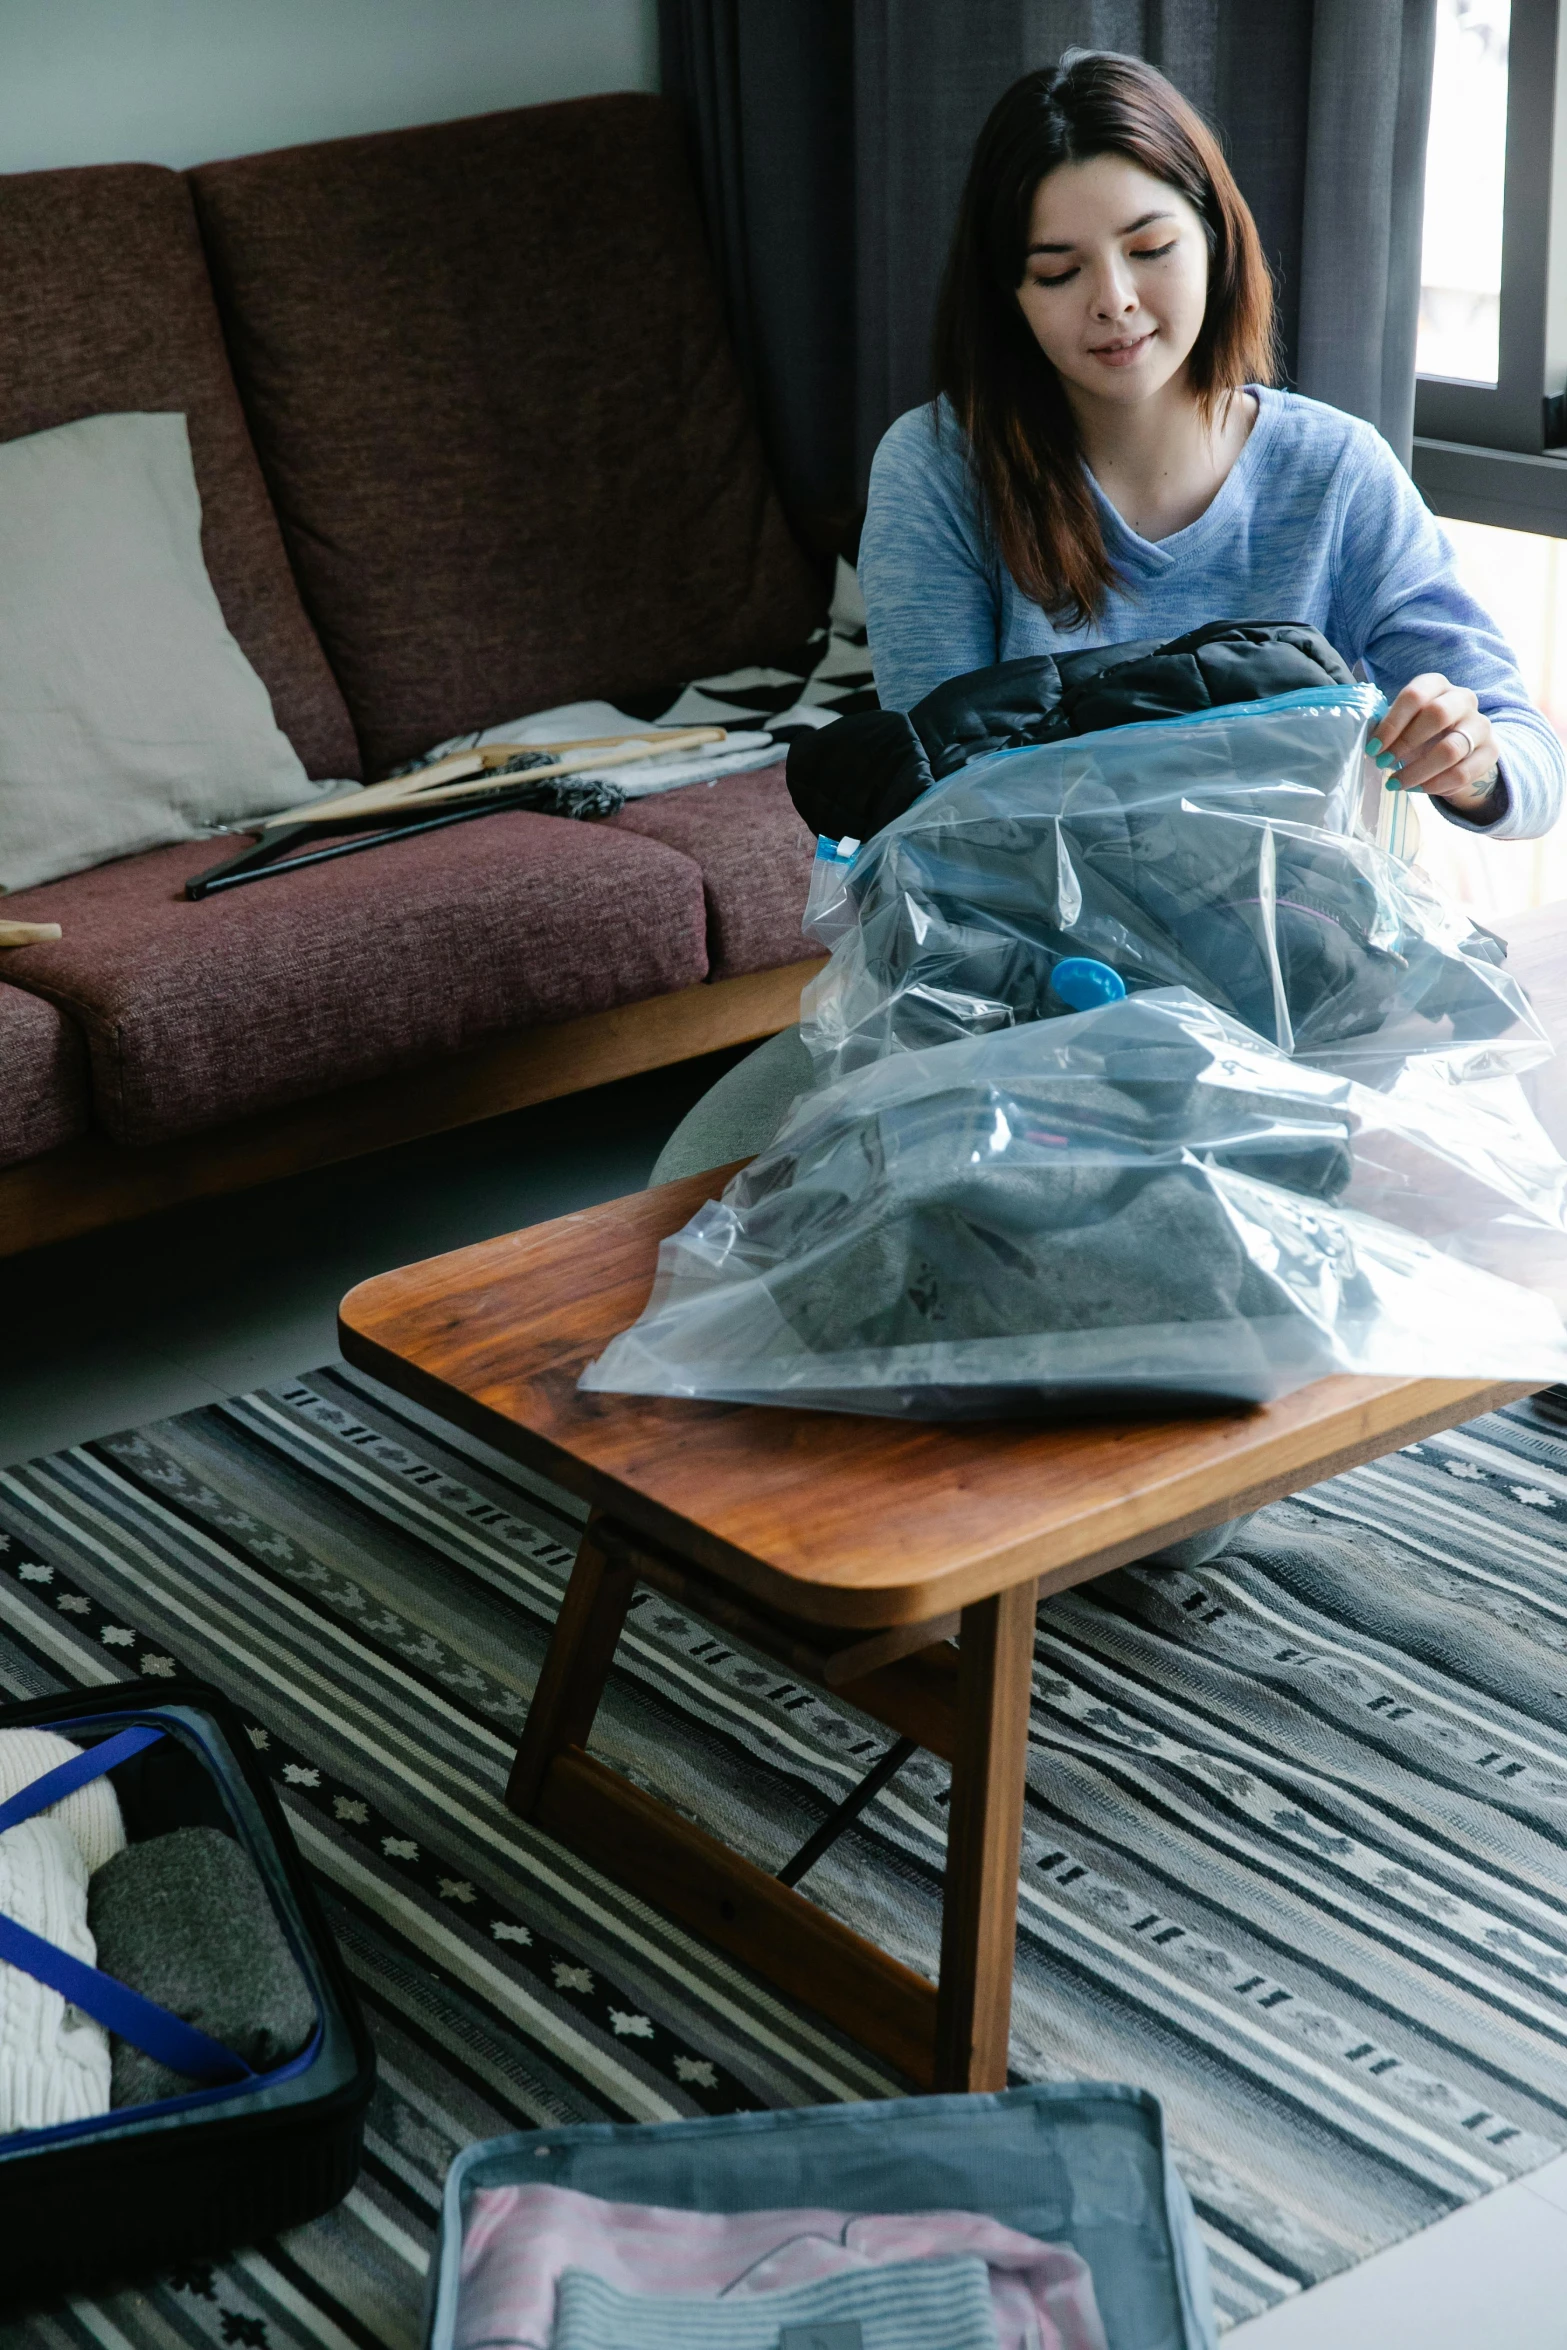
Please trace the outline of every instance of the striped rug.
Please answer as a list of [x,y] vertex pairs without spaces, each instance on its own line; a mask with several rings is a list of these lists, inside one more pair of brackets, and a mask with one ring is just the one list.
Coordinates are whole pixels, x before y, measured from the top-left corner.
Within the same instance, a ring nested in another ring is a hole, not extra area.
[[[1549,2159],[1567,2137],[1567,1405],[1541,1398],[1269,1509],[1225,1558],[1196,1573],[1125,1571],[1041,1611],[1012,2057],[1019,2076],[1124,2078],[1165,2099],[1229,2323],[1294,2294]],[[663,2116],[880,2095],[898,2087],[882,2066],[504,1811],[501,1787],[580,1527],[576,1503],[366,1382],[336,1368],[0,1474],[0,1684],[13,1695],[187,1670],[223,1685],[247,1714],[360,1987],[381,2057],[364,2174],[340,2211],[282,2241],[0,2328],[5,2344],[160,2350],[207,2344],[274,2350],[414,2345],[440,2180],[454,2150],[479,2135],[561,2119]],[[594,1744],[604,1757],[775,1867],[884,1747],[871,1724],[735,1649],[658,1596],[636,1605]],[[816,1898],[927,1971],[936,1951],[945,1775],[920,1755],[806,1882]]]

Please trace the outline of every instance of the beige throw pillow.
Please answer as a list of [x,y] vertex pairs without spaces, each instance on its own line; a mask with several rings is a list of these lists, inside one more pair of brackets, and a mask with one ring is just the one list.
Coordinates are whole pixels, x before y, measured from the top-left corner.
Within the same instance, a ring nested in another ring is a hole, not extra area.
[[0,889],[17,890],[155,846],[196,837],[211,825],[278,811],[315,795],[297,755],[274,721],[268,692],[229,632],[205,568],[200,544],[201,510],[183,414],[124,413],[98,416],[0,445]]

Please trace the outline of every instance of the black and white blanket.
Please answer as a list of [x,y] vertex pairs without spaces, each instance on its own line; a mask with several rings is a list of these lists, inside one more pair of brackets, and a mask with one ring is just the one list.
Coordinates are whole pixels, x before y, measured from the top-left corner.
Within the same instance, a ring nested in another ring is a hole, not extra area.
[[684,728],[713,725],[727,729],[726,740],[708,750],[662,753],[597,771],[583,771],[540,784],[551,812],[599,816],[624,801],[774,764],[796,734],[829,724],[840,715],[877,708],[863,606],[855,573],[840,559],[829,619],[808,641],[800,670],[754,666],[689,681],[666,707],[664,696],[625,705],[585,700],[450,738],[413,763],[416,768],[462,751],[503,743],[558,745],[636,731],[637,727]]

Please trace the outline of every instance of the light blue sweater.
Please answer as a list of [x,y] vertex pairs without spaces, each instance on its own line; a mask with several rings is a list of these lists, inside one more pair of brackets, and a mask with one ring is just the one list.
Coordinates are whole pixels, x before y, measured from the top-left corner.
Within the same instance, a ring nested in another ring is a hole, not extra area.
[[1391,697],[1417,673],[1436,671],[1473,690],[1497,733],[1509,805],[1486,830],[1491,838],[1529,837],[1548,831],[1560,812],[1567,766],[1562,743],[1528,698],[1513,655],[1495,623],[1456,578],[1451,548],[1406,473],[1373,427],[1328,405],[1255,386],[1260,409],[1251,434],[1211,505],[1194,523],[1156,543],[1135,534],[1090,478],[1117,584],[1088,629],[1063,630],[1022,593],[990,544],[968,469],[964,436],[946,403],[908,412],[887,431],[874,458],[859,563],[876,685],[884,707],[906,710],[942,681],[1002,660],[1131,639],[1166,640],[1220,618],[1309,622]]

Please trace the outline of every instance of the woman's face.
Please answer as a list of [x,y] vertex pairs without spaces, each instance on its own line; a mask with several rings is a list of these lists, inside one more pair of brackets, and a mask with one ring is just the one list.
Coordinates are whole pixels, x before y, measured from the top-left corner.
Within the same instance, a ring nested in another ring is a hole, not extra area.
[[1134,405],[1156,394],[1180,375],[1202,325],[1207,295],[1208,251],[1201,216],[1181,193],[1118,154],[1102,154],[1082,163],[1061,165],[1040,182],[1034,194],[1018,303],[1036,340],[1072,394],[1121,405]]

